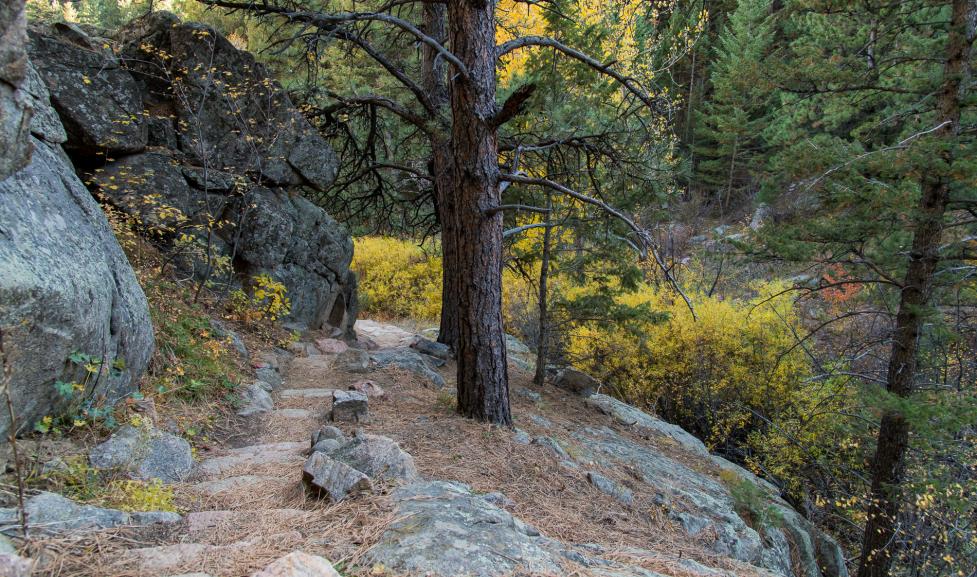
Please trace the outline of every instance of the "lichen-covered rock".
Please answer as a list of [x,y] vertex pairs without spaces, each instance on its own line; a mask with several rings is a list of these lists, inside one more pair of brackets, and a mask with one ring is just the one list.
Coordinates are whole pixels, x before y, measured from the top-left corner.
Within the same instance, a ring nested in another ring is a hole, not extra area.
[[[11,393],[20,422],[27,428],[40,417],[58,412],[67,402],[54,387],[55,380],[84,382],[85,369],[68,361],[72,353],[81,352],[101,360],[100,369],[83,394],[86,398],[101,397],[109,404],[133,391],[153,352],[154,338],[145,296],[105,217],[60,150],[36,140],[31,165],[0,182],[0,221],[5,231],[0,236],[0,325],[11,328],[5,332],[5,345],[12,361]],[[0,415],[0,432],[7,427],[7,417]]]
[[271,411],[274,407],[274,401],[269,393],[270,385],[262,381],[258,381],[245,388],[242,394],[243,406],[237,413],[239,416],[248,417],[253,415]]
[[28,96],[23,89],[28,76],[28,62],[25,48],[27,41],[25,4],[24,0],[11,0],[0,3],[0,181],[29,164],[32,145],[28,137],[31,124],[31,109]]
[[581,461],[594,462],[607,471],[619,466],[638,474],[642,482],[649,486],[648,490],[663,494],[671,516],[689,535],[703,537],[709,534],[713,551],[747,562],[756,562],[760,556],[762,545],[759,534],[738,515],[735,503],[728,489],[708,475],[698,472],[667,456],[651,446],[634,442],[606,427],[598,428],[584,427],[573,433],[577,449],[581,454]]
[[144,480],[157,479],[164,482],[180,482],[188,477],[193,467],[193,458],[190,445],[185,439],[156,429],[126,425],[119,429],[106,441],[92,449],[89,455],[89,460],[94,467],[101,469],[124,469],[132,478]]
[[418,480],[419,476],[411,455],[402,450],[396,442],[389,438],[377,435],[368,434],[358,431],[354,438],[329,454],[331,458],[344,463],[364,473],[372,479],[380,479],[397,482],[412,482]]
[[327,497],[333,502],[339,502],[348,496],[372,491],[372,484],[370,480],[364,473],[330,457],[323,453],[316,451],[310,456],[303,467],[303,481],[308,491],[316,496]]
[[76,26],[69,23],[58,23],[48,27],[31,29],[30,53],[31,59],[50,93],[52,102],[68,135],[66,150],[86,157],[105,152],[130,153],[141,151],[146,145],[148,137],[147,127],[143,119],[143,103],[141,94],[133,77],[121,64],[118,58],[98,40],[91,38]]
[[392,493],[396,504],[396,518],[382,535],[378,543],[368,551],[366,557],[370,563],[380,563],[394,572],[448,577],[467,575],[473,577],[492,577],[522,573],[562,574],[561,555],[554,551],[556,544],[510,514],[471,492],[470,488],[462,484],[444,481],[434,481],[408,485]]
[[572,367],[566,367],[559,372],[554,380],[554,385],[560,388],[579,395],[587,397],[592,395],[600,389],[601,383],[589,375],[579,370]]
[[688,451],[703,456],[709,456],[708,450],[700,440],[677,425],[671,424],[649,415],[637,408],[607,395],[601,394],[593,394],[584,400],[587,404],[612,417],[621,424],[632,427],[644,434],[649,433],[668,437]]
[[587,474],[587,479],[594,487],[624,504],[628,505],[632,504],[634,500],[634,496],[631,490],[604,476],[599,473],[590,470]]
[[368,406],[368,398],[366,394],[355,391],[349,391],[335,390],[332,396],[332,408],[330,414],[330,420],[335,421],[363,422],[367,421],[369,417]]

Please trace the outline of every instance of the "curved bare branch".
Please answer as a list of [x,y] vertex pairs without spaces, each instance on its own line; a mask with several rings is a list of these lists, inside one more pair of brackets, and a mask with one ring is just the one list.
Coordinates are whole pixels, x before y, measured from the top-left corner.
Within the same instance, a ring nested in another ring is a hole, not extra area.
[[499,58],[518,49],[535,46],[553,48],[569,57],[584,63],[597,71],[617,81],[629,92],[637,98],[648,108],[657,113],[663,112],[657,101],[637,84],[635,80],[624,75],[612,68],[614,62],[604,63],[589,55],[579,50],[566,45],[553,38],[541,36],[526,36],[510,40],[498,46],[495,54]]

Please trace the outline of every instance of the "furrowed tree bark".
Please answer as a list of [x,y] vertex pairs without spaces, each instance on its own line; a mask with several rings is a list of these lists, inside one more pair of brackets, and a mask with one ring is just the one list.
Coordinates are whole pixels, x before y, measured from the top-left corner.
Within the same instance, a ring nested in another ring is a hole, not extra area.
[[[921,183],[921,195],[917,212],[909,261],[902,288],[888,367],[886,387],[891,393],[905,398],[912,394],[917,370],[918,342],[930,296],[934,273],[938,264],[945,223],[944,219],[950,194],[950,171],[953,159],[952,145],[959,132],[961,88],[973,41],[973,21],[977,6],[976,0],[953,0],[952,17],[947,41],[943,80],[938,105],[942,127],[936,135],[944,141],[939,169],[926,171]],[[893,559],[906,454],[909,446],[910,427],[905,415],[899,409],[889,409],[882,417],[873,467],[873,477],[862,548],[857,577],[888,577]]]
[[[458,314],[457,264],[456,233],[453,229],[454,193],[451,144],[449,131],[441,129],[448,114],[449,95],[447,81],[447,63],[432,46],[422,45],[422,66],[423,86],[429,95],[437,117],[435,121],[439,129],[431,139],[431,149],[430,170],[433,181],[437,216],[441,230],[442,256],[442,305],[438,341],[457,351],[459,339]],[[447,6],[442,3],[425,3],[423,9],[424,33],[443,45],[447,43]]]
[[497,129],[493,122],[496,113],[495,30],[495,0],[451,0],[448,5],[449,38],[451,47],[469,72],[467,80],[456,75],[451,78],[452,139],[454,202],[449,215],[457,253],[458,336],[457,361],[458,412],[463,416],[504,425],[511,425],[506,354],[502,321],[501,277],[503,217],[501,211],[487,216],[491,208],[500,205]]

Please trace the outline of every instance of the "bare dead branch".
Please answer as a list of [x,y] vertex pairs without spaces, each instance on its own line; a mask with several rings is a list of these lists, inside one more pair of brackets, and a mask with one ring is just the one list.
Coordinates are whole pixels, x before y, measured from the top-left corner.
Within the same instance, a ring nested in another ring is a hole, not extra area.
[[525,104],[535,91],[537,87],[535,83],[529,83],[521,86],[514,91],[505,101],[499,110],[489,122],[496,127],[501,126],[524,111]]
[[351,22],[376,21],[387,23],[402,29],[414,36],[421,42],[431,47],[456,68],[463,77],[467,79],[469,75],[467,68],[458,58],[439,42],[426,34],[408,21],[386,13],[378,12],[347,12],[323,13],[297,10],[293,10],[280,6],[270,5],[265,2],[259,3],[252,1],[240,2],[225,0],[198,0],[205,4],[224,8],[246,10],[262,14],[276,14],[287,18],[292,21],[308,23],[318,27],[333,28],[340,24]]
[[663,113],[658,103],[655,99],[639,86],[635,80],[624,75],[613,68],[615,61],[604,63],[581,51],[566,45],[556,39],[540,36],[524,36],[505,42],[497,47],[496,51],[497,59],[520,48],[536,46],[552,48],[564,54],[589,66],[599,72],[615,80],[651,110],[657,113]]

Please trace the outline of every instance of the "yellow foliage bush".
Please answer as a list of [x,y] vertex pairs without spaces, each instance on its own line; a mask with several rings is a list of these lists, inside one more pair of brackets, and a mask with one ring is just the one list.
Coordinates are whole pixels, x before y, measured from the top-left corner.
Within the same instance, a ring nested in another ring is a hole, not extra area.
[[808,363],[797,343],[791,325],[797,321],[788,297],[768,299],[777,287],[761,287],[759,297],[751,301],[722,300],[700,294],[692,295],[698,320],[693,318],[685,303],[670,290],[648,287],[620,298],[624,305],[648,304],[654,311],[668,313],[665,322],[644,322],[629,332],[608,324],[589,324],[575,328],[568,339],[570,354],[576,363],[616,389],[617,394],[641,406],[653,407],[667,419],[680,424],[716,447],[744,433],[757,420],[757,415],[779,414],[790,403],[799,383],[810,373]]
[[[351,268],[357,273],[359,281],[358,290],[361,310],[375,317],[390,319],[410,319],[420,321],[436,322],[440,318],[442,283],[442,262],[437,245],[433,244],[422,247],[410,241],[387,237],[369,236],[354,239],[355,252]],[[515,322],[524,318],[529,301],[535,306],[535,297],[529,284],[522,277],[506,269],[503,273],[503,307],[506,326],[512,326]]]
[[440,317],[442,284],[441,279],[442,259],[432,250],[426,250],[412,242],[388,237],[376,237],[372,236],[354,239],[354,256],[351,268],[357,273],[359,281],[359,296],[361,309],[371,315],[383,318],[409,318],[421,321],[434,321]]
[[158,480],[147,481],[133,480],[114,480],[107,485],[102,503],[106,506],[128,512],[143,511],[157,511],[176,512],[173,490]]

